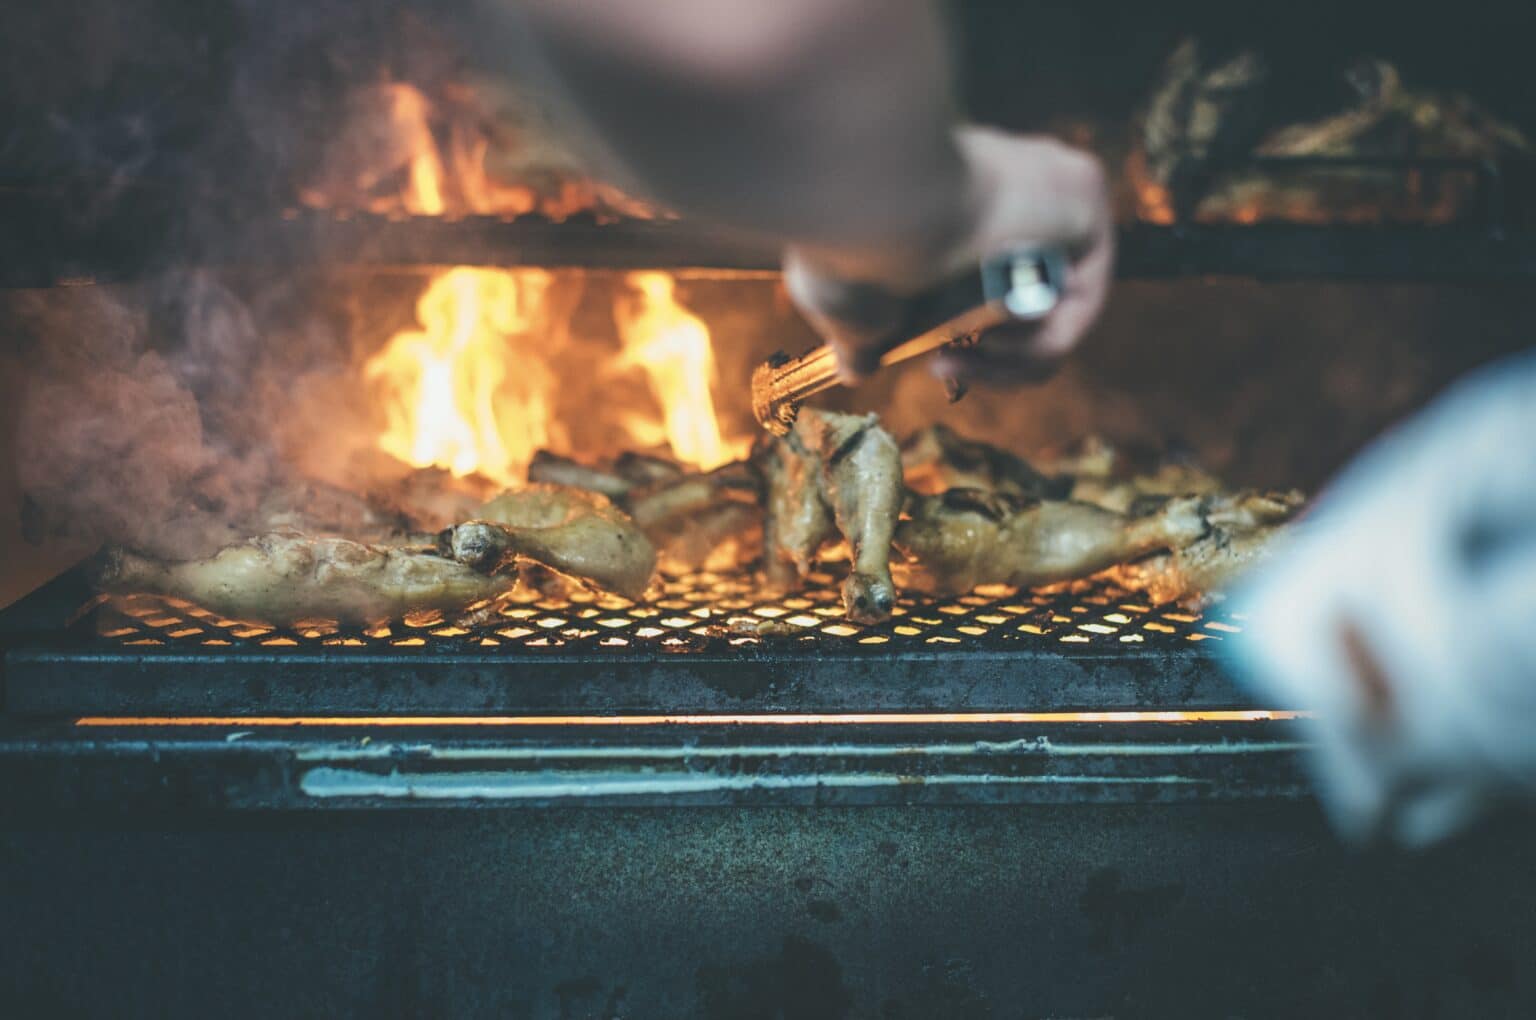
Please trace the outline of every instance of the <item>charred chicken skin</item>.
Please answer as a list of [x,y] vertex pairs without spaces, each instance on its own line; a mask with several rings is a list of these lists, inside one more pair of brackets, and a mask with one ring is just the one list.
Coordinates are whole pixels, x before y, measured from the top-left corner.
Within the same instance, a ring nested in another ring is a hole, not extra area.
[[453,560],[423,551],[380,547],[338,538],[316,538],[280,531],[226,547],[210,558],[170,563],[115,548],[104,553],[96,565],[94,581],[101,590],[126,593],[146,592],[183,598],[232,619],[287,624],[306,619],[327,619],[345,623],[368,623],[426,610],[461,611],[476,602],[500,596],[516,582],[513,576],[487,576]]

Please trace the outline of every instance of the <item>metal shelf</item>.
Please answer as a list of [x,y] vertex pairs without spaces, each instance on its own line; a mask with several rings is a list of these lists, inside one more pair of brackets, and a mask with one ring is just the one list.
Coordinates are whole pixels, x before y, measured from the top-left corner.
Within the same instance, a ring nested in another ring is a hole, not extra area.
[[[102,214],[86,216],[69,196],[79,188],[57,183],[0,185],[0,287],[40,287],[131,279],[180,265],[238,268],[357,267],[380,271],[447,265],[526,266],[624,270],[651,268],[711,275],[774,275],[778,254],[770,248],[679,221],[634,219],[603,223],[583,214],[559,223],[540,217],[397,217],[323,210],[251,211],[234,200],[224,209],[198,208],[149,186],[122,196]],[[1134,223],[1121,226],[1117,273],[1124,280],[1222,276],[1267,280],[1432,281],[1523,280],[1536,276],[1536,183],[1536,162],[1443,159],[1251,158],[1206,168],[1212,175],[1243,169],[1271,174],[1278,183],[1294,172],[1396,172],[1415,182],[1454,172],[1474,182],[1454,223],[1385,222],[1376,225],[1264,222],[1252,224]]]

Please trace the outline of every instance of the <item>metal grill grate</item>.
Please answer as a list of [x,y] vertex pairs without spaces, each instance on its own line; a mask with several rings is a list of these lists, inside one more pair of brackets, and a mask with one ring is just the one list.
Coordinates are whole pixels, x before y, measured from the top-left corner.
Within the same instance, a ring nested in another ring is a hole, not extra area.
[[1217,611],[1191,613],[1174,606],[1152,607],[1138,595],[1098,579],[1028,590],[992,585],[953,600],[902,595],[890,621],[866,627],[844,618],[835,568],[812,574],[806,589],[778,597],[761,592],[751,572],[698,572],[663,578],[654,597],[641,603],[586,591],[557,597],[519,591],[505,601],[457,622],[438,613],[413,614],[385,625],[346,628],[331,621],[309,621],[289,627],[259,626],[226,619],[179,599],[145,594],[99,599],[75,626],[98,641],[121,647],[161,646],[183,650],[306,648],[318,650],[448,648],[458,651],[578,652],[595,656],[725,650],[754,646],[769,648],[835,648],[842,652],[958,648],[1024,651],[1122,650],[1183,648],[1241,630],[1239,617]]

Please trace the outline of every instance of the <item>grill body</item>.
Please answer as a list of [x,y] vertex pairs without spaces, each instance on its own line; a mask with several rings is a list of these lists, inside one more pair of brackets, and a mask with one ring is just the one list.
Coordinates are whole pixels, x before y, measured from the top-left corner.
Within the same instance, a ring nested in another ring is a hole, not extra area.
[[188,813],[9,818],[0,837],[6,868],[0,879],[0,988],[19,1015],[178,1016],[364,1015],[561,1018],[1227,1016],[1530,1016],[1536,887],[1518,859],[1531,849],[1531,832],[1505,826],[1421,856],[1355,855],[1338,847],[1311,806],[1291,801],[1169,805],[599,808],[537,811]]
[[1399,1015],[1426,1002],[1449,1015],[1524,1016],[1533,1010],[1536,881],[1518,863],[1536,833],[1516,819],[1424,856],[1357,855],[1338,846],[1304,792],[1292,706],[1253,706],[1223,677],[1214,651],[1242,621],[1154,609],[1103,585],[989,592],[949,603],[907,598],[891,624],[861,629],[840,621],[832,577],[787,600],[759,600],[738,577],[675,578],[656,604],[532,598],[470,628],[424,617],[383,629],[253,628],[162,599],[90,604],[79,576],[66,576],[5,613],[4,713],[0,720],[0,912],[0,994],[40,1015],[199,1016],[215,1001],[224,1014],[571,1017],[858,1017]]

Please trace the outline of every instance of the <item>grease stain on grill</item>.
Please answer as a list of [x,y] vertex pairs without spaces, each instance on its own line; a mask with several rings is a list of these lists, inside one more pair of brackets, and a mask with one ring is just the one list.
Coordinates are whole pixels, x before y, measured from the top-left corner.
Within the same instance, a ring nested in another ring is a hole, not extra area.
[[[1130,593],[1098,578],[1024,591],[992,584],[957,598],[940,599],[909,592],[900,598],[890,620],[870,626],[845,619],[840,596],[840,571],[823,568],[811,574],[806,590],[776,595],[762,591],[751,572],[701,572],[664,577],[651,601],[638,602],[584,591],[562,596],[525,592],[463,619],[434,611],[408,614],[404,619],[362,627],[341,625],[329,620],[302,620],[288,628],[229,620],[180,600],[148,595],[119,596],[87,604],[73,626],[76,632],[115,646],[324,648],[341,652],[351,649],[458,649],[484,654],[575,652],[618,657],[715,651],[746,663],[757,652],[800,645],[855,650],[876,656],[906,649],[1021,651],[1030,649],[1076,655],[1079,649],[1168,649],[1223,639],[1242,630],[1238,617],[1214,612],[1206,614],[1149,607]],[[761,671],[745,670],[740,688],[757,692],[764,681]]]

